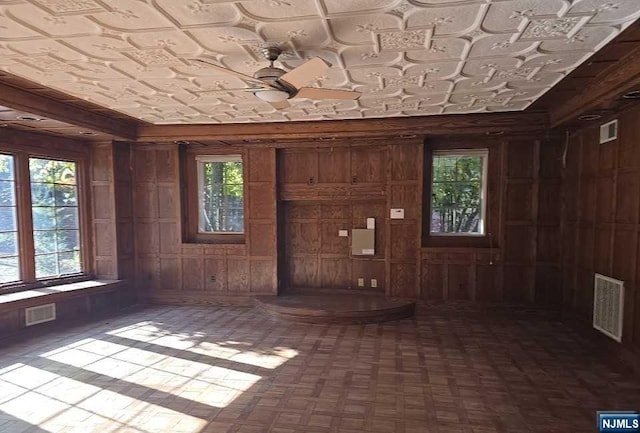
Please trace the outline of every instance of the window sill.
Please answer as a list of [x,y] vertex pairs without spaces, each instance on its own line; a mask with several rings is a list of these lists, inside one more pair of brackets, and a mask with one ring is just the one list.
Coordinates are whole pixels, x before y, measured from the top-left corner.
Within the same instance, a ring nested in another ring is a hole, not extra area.
[[123,280],[89,280],[85,281],[63,284],[45,286],[2,294],[0,294],[0,310],[7,308],[15,308],[22,304],[34,304],[34,301],[54,301],[60,298],[68,298],[106,291],[111,291],[119,288],[123,285]]

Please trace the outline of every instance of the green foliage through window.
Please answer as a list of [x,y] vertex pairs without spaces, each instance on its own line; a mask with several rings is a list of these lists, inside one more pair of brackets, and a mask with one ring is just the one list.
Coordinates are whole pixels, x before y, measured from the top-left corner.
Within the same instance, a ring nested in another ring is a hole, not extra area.
[[459,151],[453,152],[434,152],[433,157],[432,173],[431,228],[431,234],[484,234],[484,206],[483,187],[486,158],[486,151],[471,151],[467,154]]
[[240,157],[232,157],[220,156],[218,161],[216,157],[198,161],[198,165],[200,184],[199,207],[199,232],[204,233],[244,233],[244,193],[243,168]]
[[35,256],[36,279],[46,278],[81,273],[80,246],[80,232],[78,207],[76,166],[75,162],[34,158],[30,158],[29,163],[31,186],[33,229]]

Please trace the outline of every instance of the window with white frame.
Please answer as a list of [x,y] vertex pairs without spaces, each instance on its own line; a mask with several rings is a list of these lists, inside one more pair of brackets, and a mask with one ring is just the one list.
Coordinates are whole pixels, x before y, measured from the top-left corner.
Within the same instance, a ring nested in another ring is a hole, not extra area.
[[434,150],[432,156],[431,179],[431,203],[430,236],[449,235],[483,236],[485,232],[488,149],[458,149],[456,150]]
[[238,155],[196,155],[198,187],[198,234],[239,234],[244,233],[244,182],[242,156]]

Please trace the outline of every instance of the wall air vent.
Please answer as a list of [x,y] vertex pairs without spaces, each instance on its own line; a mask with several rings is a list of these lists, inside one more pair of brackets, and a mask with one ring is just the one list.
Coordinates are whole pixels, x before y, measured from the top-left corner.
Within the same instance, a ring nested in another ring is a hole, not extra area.
[[619,280],[604,276],[596,273],[594,285],[594,300],[593,323],[594,328],[620,343],[622,338],[624,297],[624,282]]
[[25,309],[25,322],[26,326],[30,326],[46,322],[52,321],[56,319],[56,304],[52,303],[53,304],[49,304],[28,308]]
[[600,126],[600,144],[601,144],[617,139],[618,135],[618,120],[615,120],[604,124]]

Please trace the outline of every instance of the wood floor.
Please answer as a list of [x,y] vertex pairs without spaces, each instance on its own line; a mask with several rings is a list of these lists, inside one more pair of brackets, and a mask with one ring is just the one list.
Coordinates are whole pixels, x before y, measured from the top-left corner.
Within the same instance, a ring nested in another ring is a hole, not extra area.
[[441,433],[578,433],[595,432],[595,410],[640,410],[640,383],[616,373],[596,358],[590,346],[572,331],[536,312],[511,308],[490,309],[461,305],[418,307],[415,318],[379,324],[357,325],[291,323],[274,319],[257,310],[241,308],[154,307],[109,320],[54,333],[0,349],[0,432],[45,432],[218,433],[294,433],[418,432]]

